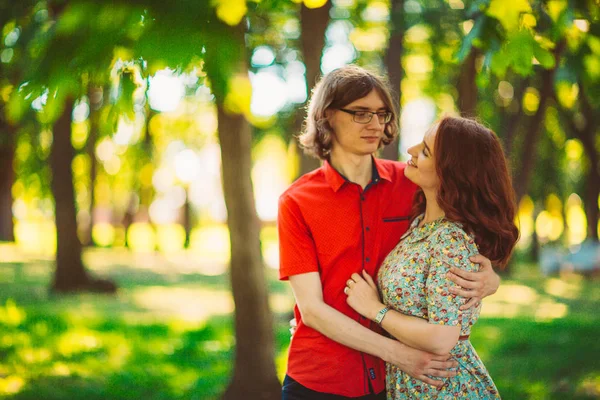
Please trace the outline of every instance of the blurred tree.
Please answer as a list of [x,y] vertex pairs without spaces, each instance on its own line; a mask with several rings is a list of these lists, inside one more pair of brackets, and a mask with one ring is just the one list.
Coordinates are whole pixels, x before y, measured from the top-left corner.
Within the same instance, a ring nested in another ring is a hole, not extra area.
[[[399,111],[401,111],[402,99],[402,91],[401,84],[404,73],[402,66],[402,60],[404,45],[405,26],[404,17],[404,0],[391,0],[390,5],[389,36],[384,58],[389,83],[394,97],[397,103]],[[399,138],[384,148],[381,154],[383,158],[397,161],[399,158]]]
[[274,339],[272,327],[272,315],[269,307],[264,268],[260,247],[260,224],[256,212],[250,171],[252,166],[251,153],[252,140],[250,126],[243,114],[249,112],[250,98],[238,98],[233,92],[235,85],[249,85],[245,54],[245,20],[235,26],[221,32],[222,37],[231,37],[227,46],[209,47],[205,58],[206,72],[210,80],[228,60],[238,60],[234,68],[235,73],[226,90],[212,85],[218,109],[218,132],[221,149],[223,190],[227,208],[231,247],[231,282],[235,308],[236,355],[232,380],[224,395],[223,399],[278,399],[281,395],[281,386],[277,377],[274,361]]
[[[15,178],[14,164],[15,160],[16,132],[16,128],[7,120],[4,108],[4,102],[0,101],[0,241],[14,241],[14,227],[12,210],[13,202],[12,189]],[[3,75],[1,68],[0,75]]]
[[457,102],[459,112],[461,116],[466,117],[473,118],[477,117],[478,87],[476,82],[477,74],[476,64],[479,52],[476,47],[472,47],[469,54],[461,66],[457,84],[458,95]]
[[[72,80],[52,87],[53,91],[49,96],[54,96],[59,100],[54,111],[59,116],[54,124],[52,129],[53,137],[50,160],[52,175],[51,187],[55,202],[55,218],[57,237],[56,268],[52,285],[52,290],[56,292],[70,292],[84,290],[103,292],[116,292],[116,284],[109,280],[92,278],[87,271],[82,262],[82,247],[78,234],[76,207],[72,165],[74,157],[74,151],[71,140],[72,134],[72,116],[76,89],[70,87],[74,82]],[[67,3],[52,3],[50,7],[50,12],[60,25]],[[57,34],[57,42],[65,46],[69,45],[70,36]]]
[[[316,84],[321,74],[321,62],[325,41],[325,33],[330,21],[330,11],[332,6],[330,1],[326,1],[324,5],[316,8],[308,8],[304,2],[300,5],[300,22],[301,28],[300,37],[300,41],[303,60],[306,68],[306,81],[308,97]],[[302,175],[315,169],[320,166],[320,161],[313,157],[308,156],[301,150],[300,165],[300,170],[299,174]],[[294,131],[296,135],[300,133],[306,116],[306,103],[303,105],[298,105],[295,117]]]
[[74,150],[71,143],[71,136],[72,114],[74,102],[73,97],[68,97],[65,102],[63,110],[53,127],[53,138],[50,162],[52,173],[52,190],[55,201],[55,214],[57,241],[56,269],[52,285],[52,289],[57,292],[69,292],[83,290],[106,292],[112,292],[116,291],[116,286],[112,281],[93,278],[87,272],[83,264],[81,256],[81,243],[77,234],[77,223],[73,182],[72,164],[74,156]]
[[[14,241],[14,226],[12,210],[13,202],[12,188],[15,181],[15,153],[17,138],[17,127],[14,122],[10,120],[6,107],[11,93],[20,80],[22,56],[23,49],[19,37],[28,35],[34,23],[30,23],[27,17],[27,11],[31,5],[28,1],[19,2],[15,4],[9,1],[0,1],[0,38],[1,42],[0,49],[2,49],[0,64],[0,241]],[[22,26],[26,25],[27,30]]]

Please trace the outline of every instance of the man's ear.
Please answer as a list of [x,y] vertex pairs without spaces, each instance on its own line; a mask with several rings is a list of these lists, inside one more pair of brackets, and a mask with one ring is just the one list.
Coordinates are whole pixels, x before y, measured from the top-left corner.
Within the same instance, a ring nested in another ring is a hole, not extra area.
[[331,118],[333,118],[334,112],[334,110],[328,109],[326,109],[325,112],[325,118],[329,121],[331,121]]

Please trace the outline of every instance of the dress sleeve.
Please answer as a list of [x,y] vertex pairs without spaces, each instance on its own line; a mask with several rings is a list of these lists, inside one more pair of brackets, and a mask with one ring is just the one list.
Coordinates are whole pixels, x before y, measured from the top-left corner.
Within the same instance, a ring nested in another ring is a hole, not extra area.
[[279,200],[278,217],[277,222],[278,228],[280,260],[279,276],[280,280],[288,280],[289,276],[299,274],[319,271],[319,265],[317,255],[316,247],[308,226],[303,217],[300,209],[298,205],[291,197],[283,195]]
[[461,229],[449,227],[436,232],[432,242],[429,274],[426,282],[427,296],[428,318],[429,323],[443,325],[455,326],[460,325],[464,330],[474,322],[471,318],[474,308],[478,310],[479,306],[462,311],[458,308],[469,300],[451,293],[448,288],[457,285],[445,276],[452,266],[471,272],[478,271],[478,265],[469,260],[470,256],[477,254],[477,250],[474,241]]

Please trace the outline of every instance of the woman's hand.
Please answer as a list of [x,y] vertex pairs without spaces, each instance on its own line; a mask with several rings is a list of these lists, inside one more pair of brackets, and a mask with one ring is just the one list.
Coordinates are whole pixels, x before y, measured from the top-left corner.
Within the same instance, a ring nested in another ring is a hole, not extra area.
[[347,282],[344,292],[347,296],[347,304],[364,317],[374,320],[378,312],[386,306],[381,303],[376,285],[370,275],[364,269],[361,277],[361,275],[354,273]]

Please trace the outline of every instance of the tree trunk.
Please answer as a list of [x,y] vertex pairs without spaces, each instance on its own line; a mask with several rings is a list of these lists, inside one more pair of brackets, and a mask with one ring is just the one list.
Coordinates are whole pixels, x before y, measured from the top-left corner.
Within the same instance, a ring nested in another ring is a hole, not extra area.
[[279,399],[281,395],[281,388],[276,372],[274,361],[274,337],[272,329],[272,315],[269,307],[264,268],[260,250],[260,224],[256,213],[251,178],[251,135],[249,125],[242,115],[233,115],[225,113],[221,104],[218,108],[218,128],[221,151],[224,195],[227,208],[231,247],[231,280],[235,309],[236,354],[233,377],[223,399]]
[[81,290],[85,290],[105,292],[115,292],[116,286],[110,281],[92,279],[86,271],[81,258],[82,247],[77,234],[77,226],[72,167],[72,163],[74,156],[74,150],[71,143],[71,118],[74,102],[70,97],[66,102],[64,111],[54,125],[53,130],[53,139],[51,151],[50,164],[52,171],[52,179],[51,186],[55,202],[55,215],[57,239],[56,268],[51,290],[58,292],[71,292]]
[[459,75],[457,87],[458,87],[458,106],[461,116],[466,117],[477,117],[477,112],[476,111],[478,90],[476,82],[477,71],[476,68],[476,62],[478,54],[478,50],[473,46],[468,56],[463,64]]
[[[307,92],[309,96],[321,73],[321,60],[325,43],[325,33],[330,20],[329,14],[331,7],[331,2],[327,1],[325,5],[319,8],[311,9],[302,4],[300,13],[301,31],[301,35],[300,39],[304,62],[306,69],[306,74]],[[300,176],[315,169],[320,167],[320,161],[301,152],[300,163]],[[294,133],[301,133],[303,120],[306,118],[305,107],[299,107],[294,122]]]
[[[391,90],[395,100],[398,105],[399,114],[400,116],[402,94],[401,87],[401,83],[404,73],[401,62],[403,51],[404,23],[404,0],[392,0],[391,4],[390,21],[390,35],[387,49],[385,55],[385,62]],[[385,147],[382,152],[382,158],[397,161],[399,158],[399,136],[396,140]]]
[[541,74],[542,85],[540,92],[540,99],[538,108],[533,118],[526,137],[524,143],[520,158],[523,162],[515,178],[514,182],[517,204],[527,192],[529,185],[532,171],[535,164],[536,156],[535,147],[541,132],[544,128],[544,121],[547,104],[554,92],[554,78],[557,66],[559,65],[562,52],[565,46],[565,42],[561,41],[556,46],[554,52],[556,66],[549,70],[543,70]]
[[517,110],[513,113],[508,113],[503,110],[503,121],[507,121],[502,132],[502,138],[505,154],[508,159],[512,161],[513,157],[512,153],[514,141],[519,125],[523,115],[522,99],[529,82],[528,78],[521,81],[514,93],[513,102],[517,102]]
[[0,109],[0,203],[0,241],[14,241],[14,227],[12,211],[13,202],[12,189],[15,177],[14,167],[15,151],[15,128],[9,124],[4,117],[3,110]]
[[[281,396],[281,385],[277,376],[274,359],[274,339],[272,314],[269,307],[264,264],[261,256],[260,239],[260,223],[256,212],[251,175],[252,162],[251,157],[252,138],[249,124],[243,115],[226,113],[223,105],[224,95],[217,94],[218,122],[218,134],[221,150],[223,193],[227,209],[231,251],[231,263],[230,268],[232,293],[235,306],[235,361],[232,378],[223,398],[227,400],[250,399],[280,400]],[[242,53],[245,48],[245,20],[231,31],[235,45]],[[218,64],[218,57],[207,57],[207,71],[215,71]],[[237,69],[237,73],[247,75],[246,57],[242,54],[239,59],[243,61]]]

